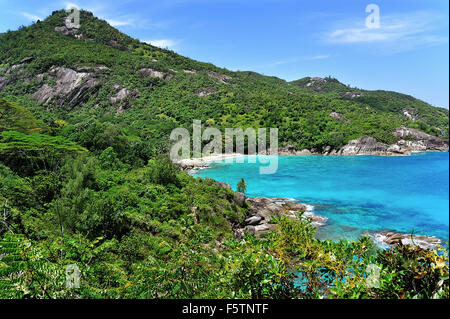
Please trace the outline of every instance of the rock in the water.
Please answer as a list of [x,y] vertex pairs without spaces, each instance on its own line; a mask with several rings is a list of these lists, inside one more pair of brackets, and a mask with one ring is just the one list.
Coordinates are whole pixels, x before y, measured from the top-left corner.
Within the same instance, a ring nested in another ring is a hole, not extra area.
[[406,234],[391,232],[383,232],[381,233],[377,233],[373,235],[374,239],[379,242],[389,246],[390,247],[395,247],[399,245],[407,245],[418,246],[425,249],[433,250],[437,248],[437,246],[441,244],[441,240],[435,237],[431,236],[411,236],[410,234]]
[[352,140],[340,150],[339,155],[386,155],[388,146],[386,144],[378,142],[375,138],[371,137],[362,137]]
[[308,218],[311,219],[311,224],[318,227],[324,225],[327,219],[313,214],[313,207],[301,204],[292,199],[282,198],[277,198],[255,197],[246,200],[250,207],[249,210],[249,215],[240,226],[239,231],[235,231],[235,238],[241,239],[237,237],[246,233],[252,234],[259,238],[263,238],[266,234],[275,230],[277,225],[270,222],[276,218],[282,216],[294,219],[298,219],[300,215],[305,214],[301,217],[304,219]]

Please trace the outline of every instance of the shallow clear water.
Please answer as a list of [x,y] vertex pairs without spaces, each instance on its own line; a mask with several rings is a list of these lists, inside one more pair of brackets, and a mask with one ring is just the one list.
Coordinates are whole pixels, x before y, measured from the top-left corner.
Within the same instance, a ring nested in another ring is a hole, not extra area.
[[[220,161],[214,163],[211,168],[202,170],[192,175],[198,177],[208,177],[231,184],[235,191],[239,180],[243,177],[248,185],[247,196],[281,197],[292,198],[304,203],[315,205],[314,213],[329,218],[327,225],[319,229],[318,238],[343,239],[355,239],[367,231],[395,230],[401,232],[436,236],[448,242],[449,232],[449,153],[427,152],[408,156],[390,157],[368,156],[278,156],[278,171],[272,175],[259,175],[260,163],[248,163],[248,156],[243,163],[236,163],[236,159],[231,164]],[[257,156],[257,161],[261,158],[267,159],[267,156]]]

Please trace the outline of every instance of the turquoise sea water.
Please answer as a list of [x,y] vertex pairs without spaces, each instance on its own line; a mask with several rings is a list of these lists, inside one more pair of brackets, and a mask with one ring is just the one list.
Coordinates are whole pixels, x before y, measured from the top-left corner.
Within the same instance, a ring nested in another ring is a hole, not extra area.
[[314,206],[314,213],[328,218],[328,224],[318,229],[318,237],[336,240],[340,238],[356,239],[364,233],[385,230],[393,230],[401,232],[436,236],[448,242],[449,234],[449,153],[427,152],[408,156],[390,157],[368,156],[337,157],[331,156],[278,156],[278,171],[272,175],[259,175],[259,163],[248,163],[248,156],[243,163],[225,163],[221,161],[215,162],[211,168],[202,170],[192,175],[198,177],[208,177],[231,184],[235,191],[239,179],[244,178],[248,185],[247,196],[282,197],[291,198]]

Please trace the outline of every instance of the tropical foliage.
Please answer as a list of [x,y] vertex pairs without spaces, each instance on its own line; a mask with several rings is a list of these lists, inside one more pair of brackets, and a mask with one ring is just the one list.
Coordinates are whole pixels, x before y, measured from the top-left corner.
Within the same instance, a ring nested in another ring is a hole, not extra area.
[[[321,148],[342,145],[352,138],[368,134],[388,143],[396,138],[390,133],[400,125],[421,125],[421,129],[443,138],[448,129],[448,111],[434,108],[422,102],[412,101],[409,106],[424,115],[420,122],[413,122],[399,113],[399,106],[410,100],[390,93],[383,93],[389,103],[375,99],[347,99],[330,89],[324,93],[315,93],[300,85],[249,72],[232,72],[185,58],[170,51],[159,49],[124,35],[87,12],[82,12],[80,29],[71,37],[54,29],[62,26],[66,11],[56,11],[46,20],[18,30],[0,34],[0,260],[0,298],[449,298],[448,252],[427,251],[416,247],[400,247],[386,251],[377,249],[367,237],[355,242],[318,241],[313,226],[303,220],[277,220],[277,231],[262,240],[248,234],[242,241],[236,240],[232,230],[247,217],[248,208],[235,202],[233,191],[219,186],[212,179],[195,179],[174,166],[166,156],[171,129],[181,126],[191,129],[192,119],[201,119],[205,125],[220,127],[279,127],[281,141],[299,148]],[[32,96],[43,85],[58,86],[50,68],[59,66],[94,74],[100,84],[91,92],[78,99],[61,94],[40,105]],[[68,288],[66,284],[67,270],[71,264],[80,268],[80,288]],[[381,268],[377,288],[366,284],[370,265]],[[149,68],[172,75],[172,79],[139,76],[139,70]],[[111,101],[117,85],[132,92],[118,104]],[[331,111],[344,115],[339,122],[330,116]],[[246,184],[243,180],[239,189],[245,192]],[[196,93],[206,89],[209,95]]]

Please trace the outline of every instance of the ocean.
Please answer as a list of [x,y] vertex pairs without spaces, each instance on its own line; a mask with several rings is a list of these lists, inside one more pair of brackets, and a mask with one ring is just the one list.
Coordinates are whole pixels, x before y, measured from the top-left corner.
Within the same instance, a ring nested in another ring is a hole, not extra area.
[[448,243],[449,233],[449,154],[442,152],[426,152],[405,156],[278,156],[278,171],[271,175],[260,175],[259,170],[260,165],[259,160],[271,156],[256,156],[257,163],[249,163],[249,157],[244,157],[244,163],[217,161],[209,168],[191,174],[196,177],[209,177],[232,185],[233,190],[236,190],[238,181],[243,177],[247,185],[246,196],[278,197],[291,198],[303,203],[314,206],[314,213],[328,218],[327,225],[319,228],[317,234],[319,238],[355,240],[363,234],[390,230],[405,233],[411,233],[439,237]]

